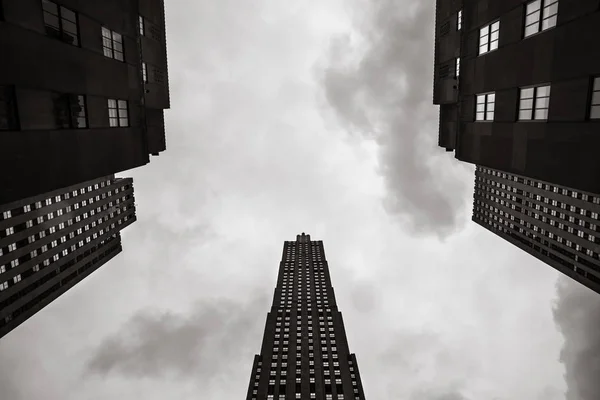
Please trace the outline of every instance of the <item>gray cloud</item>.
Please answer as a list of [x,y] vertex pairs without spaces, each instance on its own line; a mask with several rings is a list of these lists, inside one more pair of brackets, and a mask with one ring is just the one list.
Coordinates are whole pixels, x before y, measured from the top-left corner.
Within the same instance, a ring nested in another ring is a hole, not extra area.
[[[466,184],[458,179],[457,174],[467,169],[437,147],[438,109],[432,105],[433,37],[434,2],[421,1],[410,4],[393,0],[381,1],[369,1],[360,9],[361,17],[367,16],[364,23],[357,22],[356,26],[366,41],[366,47],[361,51],[362,45],[354,43],[350,34],[332,41],[327,64],[321,77],[326,97],[336,114],[348,130],[372,137],[381,145],[380,172],[385,178],[390,193],[385,203],[386,210],[400,217],[414,233],[423,234],[434,233],[443,238],[459,228],[462,223],[461,212],[466,192]],[[350,59],[357,51],[361,53],[358,61]]]
[[566,400],[595,400],[600,399],[600,342],[600,296],[586,287],[567,277],[561,276],[557,283],[557,292],[558,298],[554,310],[554,319],[564,337],[565,341],[561,353],[561,361],[565,367],[565,377],[567,385]]
[[447,392],[420,392],[412,396],[410,400],[468,400],[458,391],[454,390],[450,390]]
[[[264,311],[267,307],[267,298],[256,298],[246,304],[242,304],[222,299],[210,302],[204,301],[197,303],[193,312],[189,315],[178,314],[170,312],[146,311],[137,313],[118,332],[104,340],[96,350],[87,363],[87,371],[95,374],[106,375],[110,373],[117,373],[134,378],[175,376],[206,380],[226,372],[232,355],[238,357],[248,345],[258,351],[258,343],[248,343],[264,325]],[[245,363],[252,365],[250,355]]]

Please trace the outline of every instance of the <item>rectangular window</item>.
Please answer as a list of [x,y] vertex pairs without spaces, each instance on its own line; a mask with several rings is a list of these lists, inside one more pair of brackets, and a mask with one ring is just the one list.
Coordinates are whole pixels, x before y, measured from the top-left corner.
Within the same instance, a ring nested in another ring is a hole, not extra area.
[[138,19],[139,27],[139,32],[141,36],[144,36],[145,34],[145,30],[144,17],[140,15],[139,15]]
[[81,95],[65,94],[54,93],[53,95],[54,111],[56,124],[58,128],[70,129],[71,128],[87,128],[86,105],[85,96]]
[[462,10],[460,10],[458,11],[457,22],[457,29],[459,32],[462,28]]
[[548,116],[548,112],[550,92],[550,85],[543,86],[540,86],[520,89],[519,112],[518,120],[546,120]]
[[14,88],[14,86],[0,86],[0,131],[5,130],[15,130],[19,129],[17,108],[16,105],[16,98]]
[[50,36],[57,38],[67,43],[77,46],[79,46],[78,31],[78,23],[77,14],[68,8],[58,5],[52,1],[42,0],[43,15],[46,33]]
[[455,67],[455,77],[459,77],[460,71],[460,57],[458,57],[456,58]]
[[495,93],[490,93],[486,94],[480,94],[476,95],[476,121],[493,121],[494,117],[495,99]]
[[497,21],[480,28],[479,49],[479,55],[481,55],[496,49],[498,48],[499,36],[499,29],[500,23],[501,22]]
[[124,57],[123,42],[122,35],[116,32],[110,30],[102,26],[103,52],[106,57],[113,58],[120,61],[124,61]]
[[526,4],[526,12],[524,32],[524,36],[525,38],[539,32],[556,26],[558,7],[558,0],[534,0]]
[[148,82],[147,73],[147,66],[145,62],[142,62],[142,70],[143,82],[146,83]]
[[[594,77],[592,85],[592,93],[590,111],[590,119],[600,119],[600,77]],[[0,129],[2,129],[1,122],[2,122],[0,119]]]
[[109,123],[110,127],[129,127],[128,118],[128,101],[124,100],[108,99]]

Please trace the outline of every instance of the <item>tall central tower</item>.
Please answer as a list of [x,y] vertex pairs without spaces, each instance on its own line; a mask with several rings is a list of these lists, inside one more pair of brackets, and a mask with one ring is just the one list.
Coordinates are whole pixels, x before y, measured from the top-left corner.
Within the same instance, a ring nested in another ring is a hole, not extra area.
[[279,273],[271,310],[268,314],[260,354],[255,356],[246,400],[318,399],[323,400],[364,400],[365,398],[355,355],[350,353],[341,313],[337,309],[334,293],[324,252],[322,241],[311,241],[310,236],[303,233],[293,241],[285,241]]

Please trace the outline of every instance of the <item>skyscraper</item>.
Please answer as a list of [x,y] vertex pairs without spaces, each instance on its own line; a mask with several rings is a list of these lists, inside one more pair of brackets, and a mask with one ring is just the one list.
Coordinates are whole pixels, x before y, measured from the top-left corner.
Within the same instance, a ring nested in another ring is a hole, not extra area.
[[285,242],[278,278],[271,309],[267,317],[261,352],[255,356],[246,400],[318,399],[323,400],[364,400],[365,398],[355,355],[350,353],[341,313],[338,311],[322,241],[311,241],[310,236],[303,233],[294,240]]
[[575,190],[549,183],[484,167],[478,166],[476,170],[473,220],[487,229],[600,294],[600,195]]
[[170,106],[167,66],[164,6],[163,0],[104,0],[100,1],[54,0],[21,0],[17,1],[0,1],[0,52],[3,56],[0,65],[0,177],[0,205],[60,189],[141,166],[149,162],[150,154],[157,155],[166,148],[163,111]]
[[5,335],[119,253],[122,249],[120,231],[136,220],[132,180],[115,178],[111,175],[0,206],[0,337]]
[[600,144],[600,42],[588,38],[600,37],[600,7],[597,0],[436,0],[434,89],[433,102],[440,105],[439,145],[455,153],[456,158],[462,161],[590,193],[600,193],[600,158],[596,155]]

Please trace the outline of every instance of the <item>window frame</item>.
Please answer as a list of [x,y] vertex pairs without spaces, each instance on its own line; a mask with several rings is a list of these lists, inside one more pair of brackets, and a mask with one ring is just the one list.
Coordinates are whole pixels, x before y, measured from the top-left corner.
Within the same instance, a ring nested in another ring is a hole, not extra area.
[[[519,88],[519,97],[517,113],[517,122],[544,122],[548,120],[551,91],[551,83],[546,84],[534,85]],[[523,98],[523,91],[529,90],[533,88],[532,97]],[[522,108],[522,101],[532,100],[531,108]],[[538,103],[539,99],[547,99],[546,107],[538,107]],[[541,96],[538,95],[538,89],[547,88],[547,95]],[[521,113],[528,110],[532,112],[529,118],[522,118]],[[545,110],[545,114],[544,118],[537,118],[536,113],[541,110]]]
[[[496,92],[487,92],[485,93],[479,93],[475,94],[475,122],[493,122],[495,117],[495,98]],[[493,110],[491,111],[492,115],[492,119],[488,119],[489,108],[488,110],[489,105],[493,105]],[[483,111],[478,111],[477,109],[480,104],[484,105]],[[484,100],[481,104],[478,99],[483,96]],[[483,119],[478,119],[478,115],[483,113]],[[489,101],[489,96],[493,96],[493,101]]]
[[[89,127],[87,115],[87,100],[86,95],[54,92],[53,95],[53,111],[56,122],[57,129],[86,129]],[[61,123],[59,113],[61,106],[66,113],[65,121]],[[79,111],[75,111],[75,107],[79,107]]]
[[[600,121],[600,76],[591,76],[589,101],[588,102],[589,106],[587,110],[588,114],[588,120],[593,121]],[[593,117],[593,111],[597,109],[597,116]],[[594,99],[596,93],[597,100]],[[596,103],[593,102],[596,101]]]
[[[109,98],[107,102],[108,110],[109,123],[109,127],[113,128],[124,127],[130,127],[129,118],[129,104],[128,100],[118,99],[111,99]],[[111,110],[116,111],[111,117]],[[113,121],[117,123],[113,125]],[[124,119],[125,123],[122,123]]]
[[[69,8],[50,0],[42,0],[42,20],[44,24],[45,32],[47,36],[55,38],[73,46],[80,47],[80,31],[78,13]],[[46,17],[48,15],[56,17],[58,26],[51,25]],[[64,28],[66,23],[74,24],[76,32],[74,33]],[[48,9],[48,7],[44,7],[45,4],[53,5],[56,9],[56,14]],[[74,17],[74,20],[70,19],[64,15],[66,11],[72,13]],[[73,38],[75,43],[71,43],[67,38]],[[54,32],[48,30],[54,28]]]
[[[486,54],[498,49],[499,47],[499,42],[500,20],[496,19],[480,28],[479,31],[478,52],[478,56]],[[491,39],[492,35],[497,32],[498,37],[494,40]],[[485,44],[482,44],[482,38],[487,37]],[[481,50],[484,45],[488,48],[484,51]],[[497,30],[492,30],[496,24],[497,24]],[[492,49],[492,44],[495,43],[496,47]],[[488,32],[484,34],[481,33],[485,30]]]
[[[114,59],[121,62],[125,62],[124,40],[123,35],[104,26],[101,26],[101,32],[103,53],[105,57],[109,58]],[[120,50],[117,50],[115,44],[120,44]],[[119,39],[116,38],[118,35]]]
[[[536,35],[553,28],[557,26],[558,6],[559,0],[533,0],[526,3],[523,20],[523,39]],[[544,16],[547,11],[556,4],[556,12],[550,15]],[[531,15],[538,13],[538,14],[536,19],[528,24],[526,19]],[[528,8],[534,3],[538,3],[540,5],[534,10],[528,13]],[[552,19],[554,20],[553,24],[546,27],[544,27],[546,21]],[[535,26],[536,30],[528,34],[527,28]]]

